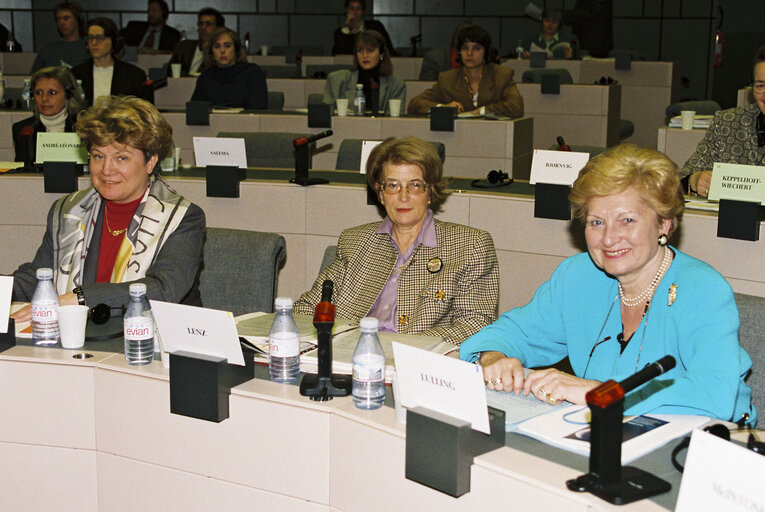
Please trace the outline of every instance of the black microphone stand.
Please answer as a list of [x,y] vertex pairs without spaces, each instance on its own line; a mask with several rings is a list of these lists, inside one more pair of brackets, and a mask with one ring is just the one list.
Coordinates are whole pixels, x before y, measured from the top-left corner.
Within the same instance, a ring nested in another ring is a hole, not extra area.
[[591,415],[589,472],[566,482],[567,488],[573,491],[589,492],[613,504],[622,505],[669,491],[672,487],[668,482],[634,466],[622,467],[621,460],[623,425],[624,397],[626,393],[662,372],[675,366],[674,359],[667,355],[661,362],[671,358],[671,364],[666,364],[659,372],[646,378],[640,379],[645,370],[624,380],[620,383],[609,380],[588,392],[586,398]]

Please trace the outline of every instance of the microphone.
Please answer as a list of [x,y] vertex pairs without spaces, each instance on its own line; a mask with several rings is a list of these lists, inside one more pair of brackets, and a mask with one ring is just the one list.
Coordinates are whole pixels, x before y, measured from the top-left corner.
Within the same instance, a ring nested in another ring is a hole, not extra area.
[[313,321],[314,324],[321,323],[325,323],[334,324],[336,313],[335,307],[332,303],[333,285],[333,281],[328,279],[324,281],[322,288],[322,296],[321,301],[316,305]]
[[311,135],[307,137],[300,137],[293,140],[293,146],[298,147],[303,146],[316,141],[333,135],[333,130],[330,129],[316,134]]
[[620,382],[619,384],[625,393],[627,393],[639,386],[675,367],[676,361],[673,356],[668,355],[647,366],[638,372]]
[[24,169],[32,170],[33,168],[35,152],[35,129],[31,126],[25,126],[20,133],[23,137],[22,141],[24,145],[23,149],[24,165]]
[[160,88],[164,87],[168,85],[166,77],[156,80],[148,79],[141,83],[143,86],[151,88],[152,90],[156,90]]

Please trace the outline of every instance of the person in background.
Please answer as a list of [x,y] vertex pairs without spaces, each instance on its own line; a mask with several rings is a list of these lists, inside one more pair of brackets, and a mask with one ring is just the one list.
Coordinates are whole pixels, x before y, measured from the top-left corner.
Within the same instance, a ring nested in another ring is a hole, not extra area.
[[492,239],[487,232],[466,226],[440,221],[434,218],[433,212],[443,201],[442,163],[432,144],[415,137],[396,138],[390,137],[373,149],[367,163],[367,180],[387,214],[385,220],[346,229],[340,234],[335,260],[320,272],[312,288],[294,303],[294,313],[312,314],[321,297],[323,281],[330,278],[334,284],[334,303],[338,316],[355,321],[367,316],[379,318],[381,331],[440,336],[447,342],[458,344],[496,318],[499,288],[499,267]]
[[704,137],[699,143],[695,151],[682,168],[680,172],[681,177],[688,176],[689,192],[694,192],[704,197],[708,196],[711,183],[712,169],[715,162],[751,165],[762,165],[765,160],[765,45],[757,50],[754,58],[752,92],[756,103],[716,112]]
[[60,41],[47,43],[37,54],[30,72],[34,73],[41,68],[55,66],[65,66],[70,68],[88,60],[89,56],[85,37],[85,25],[81,7],[75,2],[61,2],[54,7],[53,12],[58,32],[61,37]]
[[207,69],[198,77],[191,101],[210,101],[216,106],[261,110],[267,107],[267,86],[264,74],[257,64],[247,62],[247,56],[237,33],[225,27],[214,30],[205,43],[205,65]]
[[383,37],[387,48],[391,56],[399,56],[394,48],[390,38],[383,24],[376,20],[364,20],[363,18],[366,4],[365,0],[346,0],[344,5],[345,13],[345,23],[335,31],[333,36],[334,42],[332,49],[332,55],[343,54],[354,54],[356,50],[355,43],[355,38],[358,33],[367,30],[374,30],[380,33]]
[[[669,238],[678,227],[685,204],[676,165],[661,152],[624,143],[590,160],[580,172],[569,196],[575,218],[583,222],[588,252],[572,256],[563,261],[526,306],[513,309],[461,344],[460,358],[481,364],[488,389],[528,394],[555,405],[564,401],[584,405],[586,393],[608,379],[620,381],[669,354],[676,360],[676,367],[625,396],[625,414],[695,414],[754,425],[758,415],[751,403],[752,390],[744,381],[752,367],[752,360],[739,343],[739,316],[731,286],[710,265],[686,255],[667,243]],[[536,370],[524,377],[524,369],[553,365],[567,356],[574,375],[554,369]]]
[[147,8],[147,21],[131,21],[119,32],[127,46],[139,46],[139,53],[149,53],[172,52],[175,46],[181,39],[181,32],[166,24],[169,13],[169,8],[166,0],[149,0]]
[[613,0],[577,0],[573,8],[564,11],[562,23],[571,27],[578,40],[578,46],[581,52],[597,58],[605,58],[613,48]]
[[542,12],[541,31],[537,36],[527,39],[523,44],[524,49],[523,58],[530,58],[531,51],[546,51],[548,59],[557,58],[568,59],[572,59],[574,55],[574,51],[571,45],[571,38],[563,35],[559,32],[562,16],[561,11],[557,9],[546,9]]
[[466,112],[476,116],[492,113],[510,117],[521,117],[523,113],[523,100],[513,79],[514,72],[511,68],[488,61],[491,50],[491,35],[480,26],[475,25],[461,30],[457,39],[462,67],[441,73],[436,84],[411,99],[407,109],[409,114],[420,115],[427,114],[432,106],[456,107],[459,113]]
[[217,10],[210,7],[202,8],[198,13],[198,18],[197,27],[199,40],[186,40],[180,41],[176,44],[171,58],[169,63],[181,63],[181,72],[183,76],[197,76],[207,68],[203,66],[204,60],[204,43],[215,29],[225,26],[225,21],[223,15]]
[[461,66],[458,44],[459,31],[475,25],[471,21],[465,20],[458,25],[453,34],[449,48],[437,48],[426,52],[423,59],[419,76],[419,81],[436,81],[440,73],[451,69],[455,69]]
[[[201,305],[198,280],[202,266],[205,216],[201,209],[171,189],[159,176],[159,163],[167,154],[172,144],[172,128],[152,104],[135,97],[105,97],[79,116],[76,128],[90,155],[89,169],[92,186],[56,200],[50,209],[43,241],[32,262],[23,264],[14,272],[13,300],[30,301],[37,283],[35,270],[46,267],[54,270],[54,285],[59,294],[61,305],[84,304],[92,307],[101,303],[115,308],[128,303],[130,282],[146,283],[148,299]],[[17,322],[30,320],[32,309],[28,306],[13,314]]]
[[[375,30],[366,30],[356,35],[356,46],[357,50],[354,56],[354,70],[340,70],[330,73],[327,79],[323,95],[323,102],[334,106],[336,98],[347,98],[352,104],[358,82],[363,85],[368,110],[376,111],[383,111],[389,115],[388,99],[400,99],[405,104],[406,87],[404,81],[393,74],[393,68],[389,52],[382,35]],[[376,89],[373,84],[379,85]]]
[[[84,106],[81,99],[81,91],[73,74],[65,66],[43,68],[34,73],[30,80],[31,89],[34,100],[34,115],[13,124],[12,130],[15,152],[15,161],[20,162],[25,161],[25,151],[31,151],[33,161],[35,158],[37,133],[44,132],[54,133],[73,132],[77,116]],[[25,135],[24,131],[29,131],[29,126],[33,130],[31,135]]]

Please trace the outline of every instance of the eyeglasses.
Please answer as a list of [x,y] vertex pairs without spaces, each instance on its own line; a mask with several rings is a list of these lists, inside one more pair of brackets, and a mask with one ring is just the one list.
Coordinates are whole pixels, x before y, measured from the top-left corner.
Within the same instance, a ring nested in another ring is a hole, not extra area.
[[102,35],[88,35],[87,38],[88,42],[92,43],[93,42],[103,43],[107,37],[108,36]]
[[209,26],[216,26],[216,23],[211,21],[199,21],[197,24],[198,27]]
[[[405,188],[408,193],[416,196],[425,193],[428,189],[428,185],[421,180],[413,180],[405,183]],[[389,195],[398,194],[402,187],[402,183],[396,180],[389,180],[385,179],[380,183],[380,187],[384,193]]]
[[754,93],[759,94],[765,94],[765,82],[761,81],[757,81],[751,84]]

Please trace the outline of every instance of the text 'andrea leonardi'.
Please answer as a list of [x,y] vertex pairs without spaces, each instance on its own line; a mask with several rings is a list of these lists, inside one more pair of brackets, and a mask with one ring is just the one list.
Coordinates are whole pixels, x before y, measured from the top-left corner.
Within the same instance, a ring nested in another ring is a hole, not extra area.
[[42,143],[42,148],[81,148],[83,147],[82,143]]

